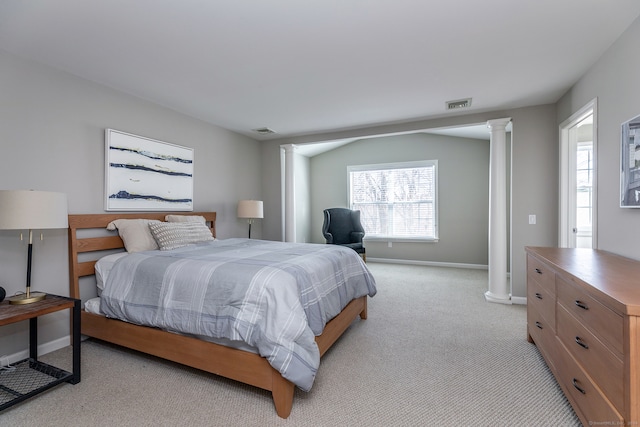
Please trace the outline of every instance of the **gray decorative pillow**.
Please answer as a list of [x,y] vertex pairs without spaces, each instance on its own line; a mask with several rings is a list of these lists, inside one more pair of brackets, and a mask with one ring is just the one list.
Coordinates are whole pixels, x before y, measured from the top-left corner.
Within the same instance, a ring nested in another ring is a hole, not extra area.
[[199,222],[158,222],[160,223],[149,224],[149,228],[159,247],[162,251],[170,250],[197,243],[205,241],[210,241],[214,240],[210,230],[206,225]]
[[206,224],[206,220],[203,216],[195,215],[171,215],[171,214],[165,216],[165,221],[170,222],[200,222],[204,224]]
[[138,219],[119,219],[111,222],[106,226],[107,230],[118,230],[119,235],[123,241],[126,250],[131,253],[136,252],[153,250],[157,250],[158,246],[149,229],[149,224],[160,223],[158,220]]

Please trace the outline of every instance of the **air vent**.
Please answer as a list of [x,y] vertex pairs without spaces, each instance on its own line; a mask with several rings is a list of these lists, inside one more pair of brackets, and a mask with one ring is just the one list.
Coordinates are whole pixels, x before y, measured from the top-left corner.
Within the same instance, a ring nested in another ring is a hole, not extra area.
[[269,128],[265,127],[261,128],[253,129],[252,131],[257,133],[261,135],[267,135],[276,133],[275,131]]
[[472,98],[466,98],[468,99],[463,99],[459,100],[451,101],[446,102],[446,109],[449,110],[453,110],[470,107],[471,105]]

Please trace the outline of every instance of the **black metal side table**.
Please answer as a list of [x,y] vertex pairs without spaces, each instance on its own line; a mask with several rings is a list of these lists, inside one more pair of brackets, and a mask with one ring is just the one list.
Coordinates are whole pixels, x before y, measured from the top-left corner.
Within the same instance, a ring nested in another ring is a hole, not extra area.
[[[6,325],[29,319],[29,358],[20,361],[12,364],[13,369],[0,371],[0,411],[34,396],[63,382],[77,384],[81,380],[80,365],[80,316],[81,302],[77,299],[48,294],[45,299],[34,303],[21,305],[12,305],[5,301],[0,304],[0,327]],[[38,317],[65,309],[70,309],[72,313],[73,368],[71,373],[39,361],[37,353]]]

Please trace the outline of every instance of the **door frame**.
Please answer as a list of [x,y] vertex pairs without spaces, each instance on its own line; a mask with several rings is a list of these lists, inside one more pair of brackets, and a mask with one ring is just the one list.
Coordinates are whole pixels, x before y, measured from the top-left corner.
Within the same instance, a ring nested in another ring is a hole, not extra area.
[[593,160],[592,215],[592,248],[597,248],[597,134],[597,98],[596,97],[584,106],[559,125],[559,141],[560,145],[559,166],[559,228],[558,243],[559,247],[568,247],[569,241],[569,208],[573,199],[575,202],[575,195],[571,194],[569,190],[569,185],[572,179],[569,175],[571,162],[570,151],[569,130],[591,113],[593,117],[593,142],[592,140]]

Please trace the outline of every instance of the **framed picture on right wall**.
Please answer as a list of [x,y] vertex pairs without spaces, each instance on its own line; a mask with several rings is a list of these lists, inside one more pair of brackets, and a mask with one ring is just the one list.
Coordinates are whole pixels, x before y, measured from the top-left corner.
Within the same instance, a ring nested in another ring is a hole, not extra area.
[[637,116],[622,124],[621,153],[621,190],[620,207],[640,208],[640,116]]

